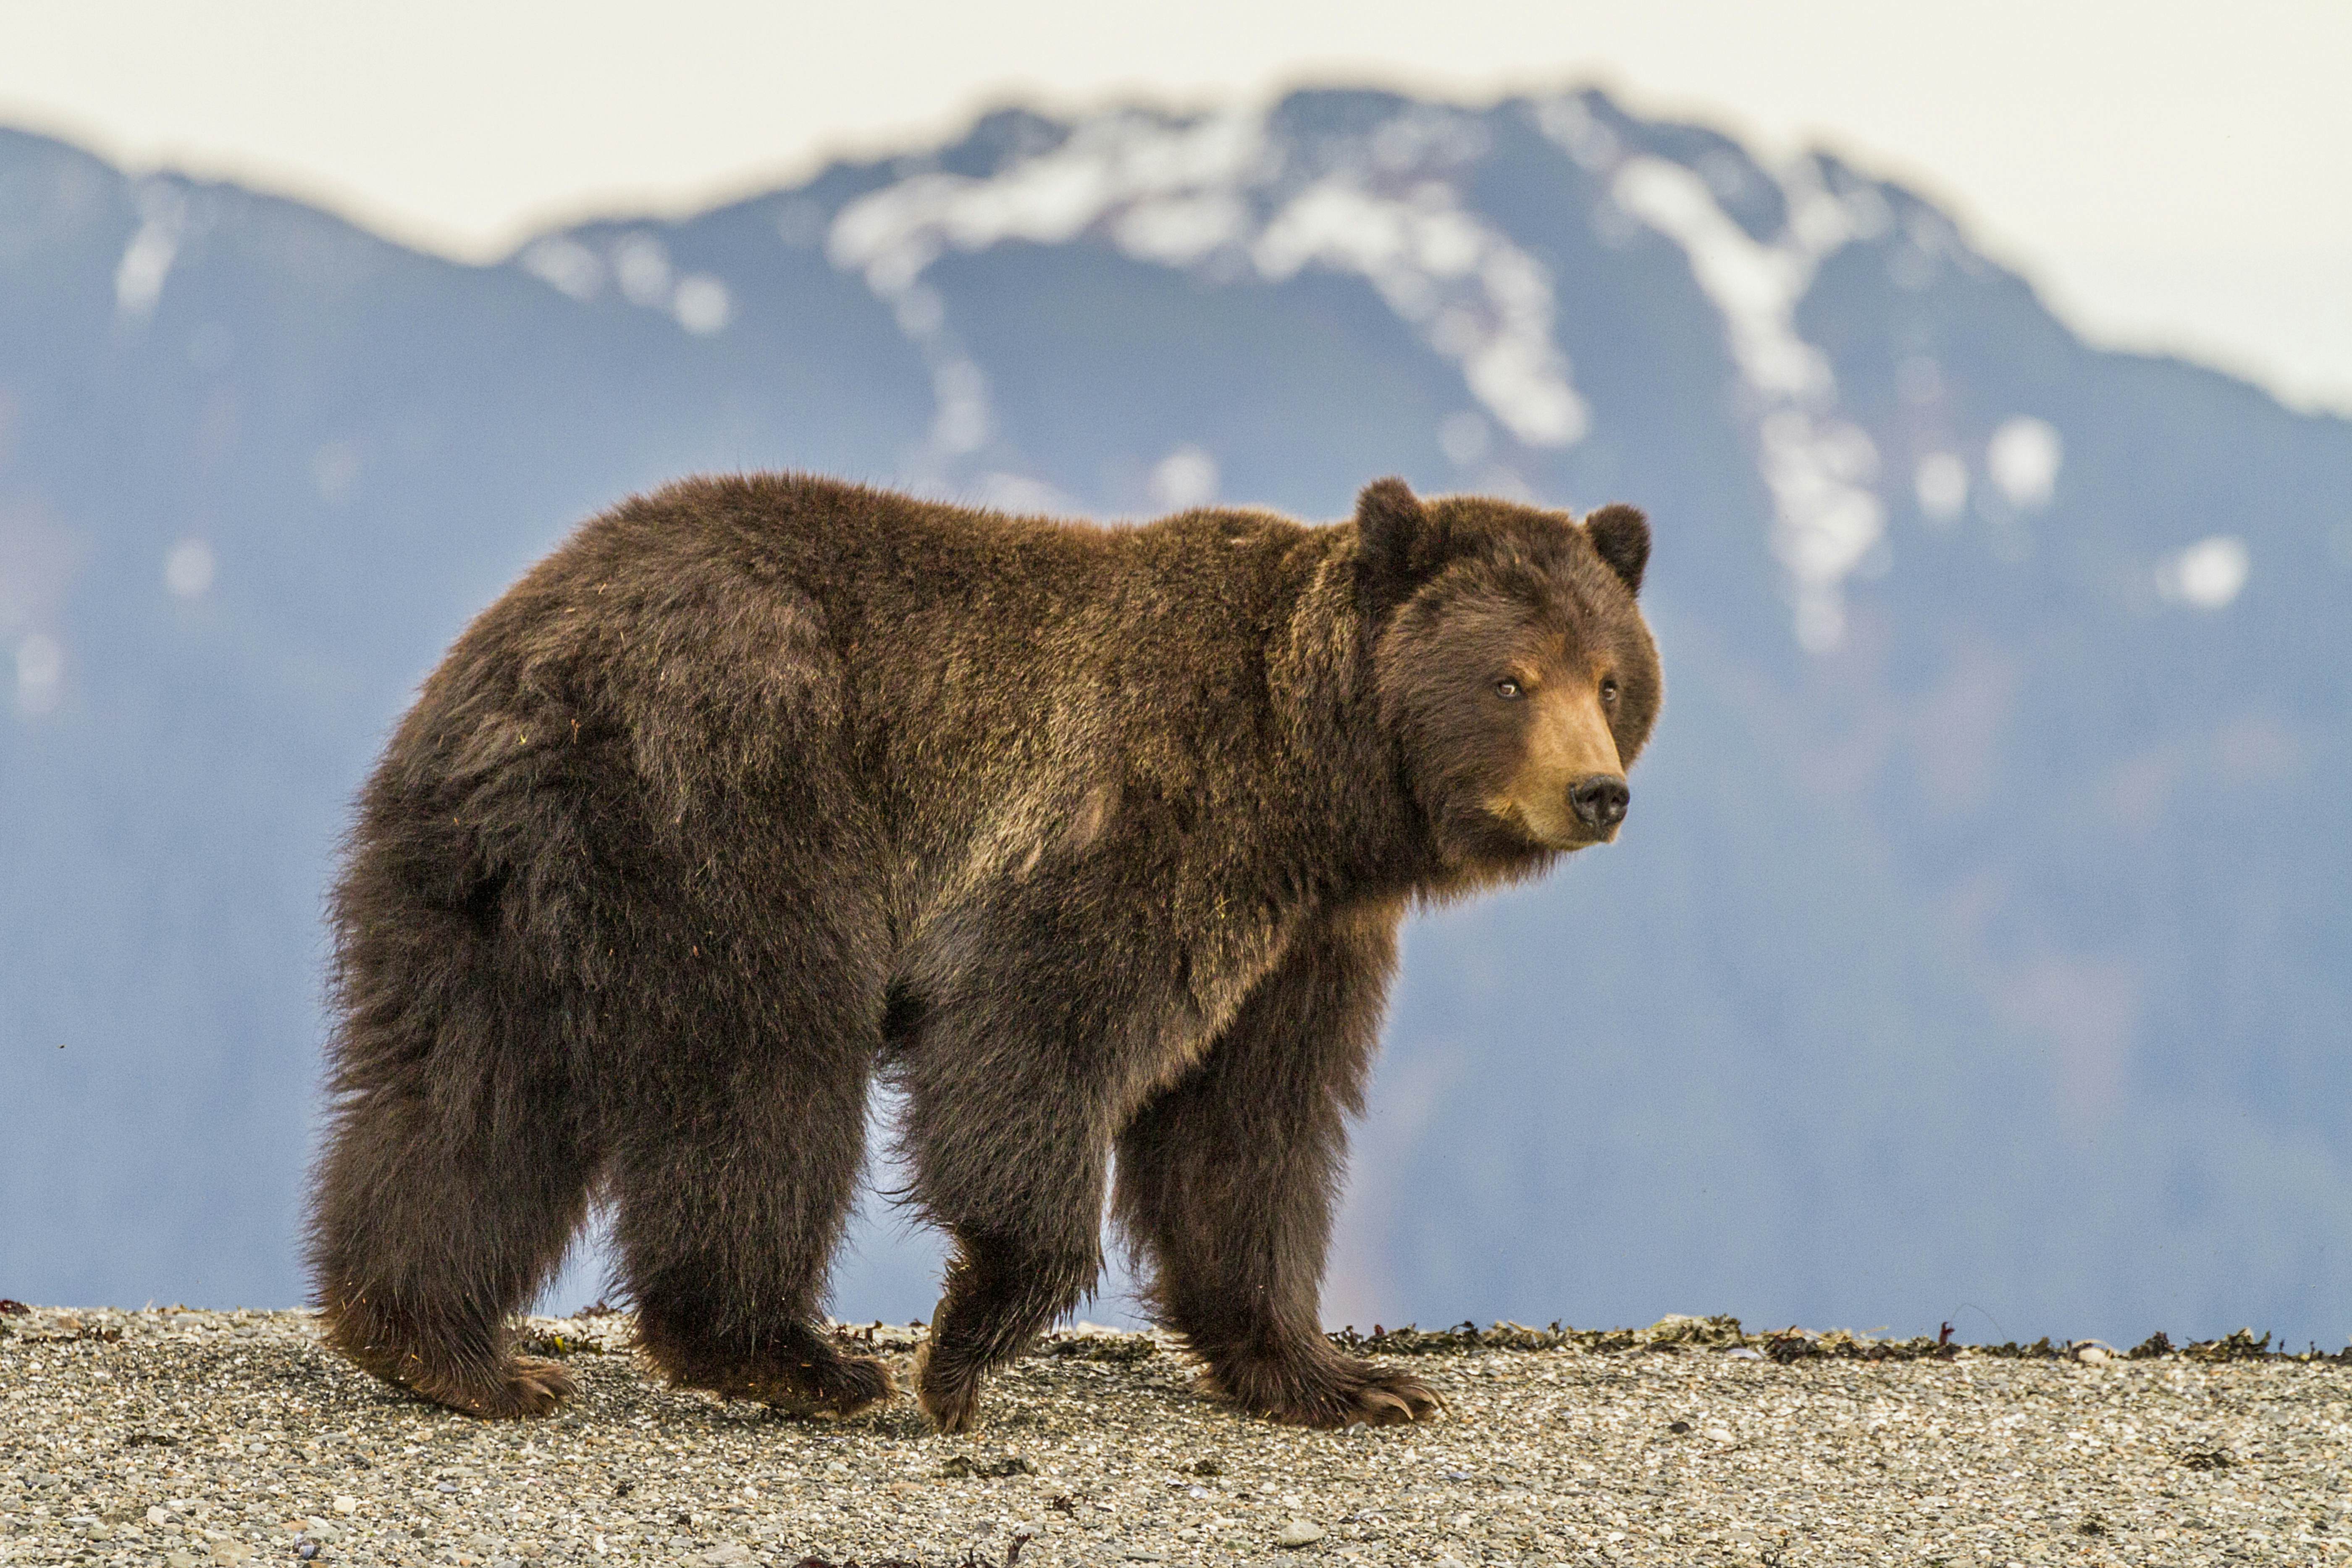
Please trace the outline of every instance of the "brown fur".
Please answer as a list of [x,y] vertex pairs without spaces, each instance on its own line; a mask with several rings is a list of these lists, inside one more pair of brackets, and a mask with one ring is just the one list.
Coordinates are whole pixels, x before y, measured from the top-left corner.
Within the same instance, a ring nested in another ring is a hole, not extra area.
[[1205,1360],[1212,1385],[1248,1410],[1308,1426],[1418,1418],[1435,1406],[1420,1384],[1338,1354],[1319,1333],[1318,1294],[1349,1114],[1359,1110],[1405,904],[1529,874],[1604,832],[1559,809],[1562,793],[1643,747],[1660,701],[1657,658],[1635,602],[1649,539],[1638,512],[1611,507],[1587,520],[1470,497],[1423,502],[1394,479],[1367,488],[1352,521],[1317,529],[1259,511],[1199,510],[1129,529],[1007,518],[795,475],[686,481],[590,521],[469,627],[424,688],[363,793],[334,904],[338,1027],[329,1050],[333,1109],[311,1208],[309,1258],[331,1339],[363,1367],[434,1400],[486,1416],[541,1414],[571,1390],[560,1370],[514,1356],[508,1321],[543,1284],[597,1195],[612,1204],[618,1263],[648,1353],[678,1384],[837,1414],[889,1393],[879,1364],[839,1352],[820,1327],[827,1269],[858,1178],[868,1082],[878,1072],[903,1088],[912,1200],[957,1246],[917,1392],[944,1430],[972,1423],[982,1379],[1094,1286],[1110,1150],[1118,1149],[1117,1215],[1150,1270],[1156,1307]]

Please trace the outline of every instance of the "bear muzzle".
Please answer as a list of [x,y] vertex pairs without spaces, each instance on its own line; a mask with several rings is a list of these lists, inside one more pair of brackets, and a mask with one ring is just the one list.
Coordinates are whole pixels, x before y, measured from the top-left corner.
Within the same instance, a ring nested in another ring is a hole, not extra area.
[[1612,840],[1628,810],[1631,792],[1622,775],[1612,773],[1591,773],[1572,782],[1568,792],[1570,805],[1578,821],[1603,840]]
[[1630,794],[1613,734],[1595,689],[1563,681],[1536,698],[1526,734],[1526,751],[1507,784],[1488,804],[1488,809],[1544,847],[1559,852],[1612,841],[1629,809]]

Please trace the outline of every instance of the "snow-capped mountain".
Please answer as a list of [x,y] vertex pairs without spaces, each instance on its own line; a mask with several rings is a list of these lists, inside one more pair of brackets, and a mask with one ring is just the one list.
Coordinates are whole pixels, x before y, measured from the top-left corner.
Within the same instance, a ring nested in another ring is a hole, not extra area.
[[[1704,127],[1641,121],[1591,91],[1471,110],[1371,93],[1311,92],[1247,113],[992,114],[953,145],[854,166],[676,224],[615,220],[545,235],[487,268],[414,255],[294,203],[168,176],[133,179],[54,141],[0,132],[0,740],[1,1288],[39,1300],[289,1302],[299,1295],[289,1237],[314,1105],[321,891],[344,804],[408,691],[466,619],[580,516],[684,470],[797,466],[1020,509],[1139,516],[1214,499],[1338,517],[1368,479],[1650,509],[1659,541],[1647,594],[1671,692],[1625,838],[1529,889],[1415,924],[1333,1281],[1335,1315],[1646,1320],[1670,1309],[2008,1337],[2273,1327],[2300,1341],[2352,1332],[2352,428],[2189,363],[2088,349],[1931,202],[1824,155],[1771,166]],[[843,1273],[844,1310],[917,1316],[929,1284],[886,1226]]]

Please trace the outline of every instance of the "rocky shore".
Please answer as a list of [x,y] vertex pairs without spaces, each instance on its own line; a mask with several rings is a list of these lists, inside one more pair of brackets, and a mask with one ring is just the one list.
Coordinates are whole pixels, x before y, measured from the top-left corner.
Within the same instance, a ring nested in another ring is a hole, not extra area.
[[[1646,1331],[1496,1330],[1357,1337],[1369,1354],[1406,1355],[1448,1404],[1445,1418],[1422,1426],[1300,1433],[1240,1416],[1196,1392],[1192,1366],[1168,1339],[1082,1329],[1058,1332],[990,1386],[980,1435],[932,1436],[908,1398],[851,1423],[806,1422],[659,1387],[628,1351],[625,1314],[531,1321],[533,1346],[576,1369],[584,1396],[558,1418],[491,1426],[412,1401],[357,1373],[321,1346],[307,1313],[29,1310],[0,1302],[0,1563],[203,1565],[638,1563],[1034,1568],[1078,1563],[1513,1564],[1584,1563],[2305,1563],[2352,1560],[2352,1362],[2274,1355],[2248,1335],[2201,1345],[1965,1347],[1836,1334],[1747,1335],[1727,1319],[1670,1319]],[[877,1326],[853,1331],[906,1370],[920,1331]]]

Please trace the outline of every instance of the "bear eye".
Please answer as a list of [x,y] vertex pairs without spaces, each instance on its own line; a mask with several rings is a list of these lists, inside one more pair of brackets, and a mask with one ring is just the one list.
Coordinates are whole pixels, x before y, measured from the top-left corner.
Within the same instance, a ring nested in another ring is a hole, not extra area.
[[1516,700],[1523,696],[1523,689],[1517,680],[1507,678],[1496,681],[1493,689],[1498,697],[1507,700]]
[[1619,695],[1619,686],[1614,678],[1604,678],[1600,686],[1601,700],[1605,703],[1615,703]]

